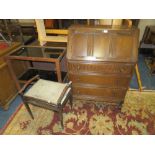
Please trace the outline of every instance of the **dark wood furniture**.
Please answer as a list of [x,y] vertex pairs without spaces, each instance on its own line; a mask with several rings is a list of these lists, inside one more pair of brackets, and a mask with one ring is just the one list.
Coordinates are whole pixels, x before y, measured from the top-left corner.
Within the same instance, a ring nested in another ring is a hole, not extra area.
[[[55,74],[56,76],[56,81],[63,82],[64,78],[63,80],[62,77],[66,77],[61,71],[61,69],[60,64],[62,59],[65,55],[66,51],[66,48],[64,47],[50,47],[30,46],[20,46],[20,47],[13,51],[8,55],[6,57],[7,63],[9,67],[10,71],[10,72],[18,90],[20,90],[20,82],[25,82],[25,80],[28,80],[36,74],[41,73],[41,71],[36,72],[34,66],[33,67],[33,62],[40,62],[44,63],[46,62],[55,64],[54,70],[49,70],[53,73],[49,74],[51,75]],[[16,76],[12,66],[12,60],[16,60],[25,61],[29,62],[28,69],[28,70],[21,75],[20,76]],[[32,72],[32,74],[27,76],[27,72]],[[28,77],[24,78],[24,76],[25,75]],[[21,78],[23,77],[24,79]],[[52,81],[52,76],[51,79]]]
[[133,28],[129,28],[117,26],[73,26],[69,28],[69,35],[67,52],[68,68],[68,72],[69,80],[73,82],[73,97],[77,99],[90,100],[101,102],[105,102],[106,104],[119,105],[123,103],[126,93],[127,92],[134,68],[137,61],[138,51],[138,37],[139,33],[138,29]]
[[155,26],[146,26],[143,37],[142,38],[141,42],[145,43],[146,44],[155,44]]
[[[60,119],[62,128],[63,128],[63,108],[69,99],[70,103],[72,109],[72,101],[71,86],[71,82],[67,83],[61,83],[45,80],[41,79],[40,80],[38,75],[37,75],[31,79],[25,83],[25,84],[21,90],[19,92],[23,100],[23,102],[32,119],[34,119],[34,117],[32,113],[28,104],[32,104],[39,107],[44,108],[58,112],[59,114]],[[30,88],[24,93],[24,92],[29,85],[36,79],[38,79],[38,81]]]
[[[4,57],[13,50],[21,45],[21,43],[17,42],[13,42],[11,45],[5,48],[1,48],[0,51],[0,106],[5,110],[7,110],[9,108],[10,102],[14,97],[17,93],[17,88],[16,90],[15,84],[13,80],[9,71],[9,69],[5,60]],[[22,73],[24,71],[25,67],[24,63],[22,62],[17,61],[13,61],[12,64],[13,64],[13,68],[16,68],[16,70],[15,74],[18,75]],[[0,44],[4,44],[4,42],[0,42]]]
[[155,74],[155,26],[153,25],[151,26],[146,26],[142,39],[140,45],[140,52],[146,55],[150,61],[149,67],[150,65],[150,70],[151,74]]
[[0,24],[0,28],[1,28],[3,33],[8,35],[5,35],[9,37],[9,41],[16,41],[14,37],[14,36],[18,34],[19,38],[19,42],[22,42],[23,44],[24,40],[24,39],[21,27],[19,21],[16,19],[13,20],[13,21],[10,19],[1,19],[0,22],[1,20]]

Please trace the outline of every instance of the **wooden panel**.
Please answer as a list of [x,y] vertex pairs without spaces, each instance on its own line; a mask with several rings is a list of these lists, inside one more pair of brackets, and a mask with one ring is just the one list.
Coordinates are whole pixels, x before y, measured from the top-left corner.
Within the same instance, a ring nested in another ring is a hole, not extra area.
[[0,106],[6,110],[8,107],[8,101],[14,96],[17,91],[15,87],[14,81],[13,81],[9,72],[8,66],[5,64],[2,66],[1,64],[0,71]]
[[137,61],[138,45],[138,29],[116,26],[99,26],[101,27],[93,26],[95,27],[89,26],[71,26],[69,30],[69,34],[67,54],[67,58],[70,60],[76,60],[97,61],[105,61],[126,62],[135,62]]
[[87,63],[81,62],[81,64],[78,60],[78,62],[74,61],[74,62],[69,61],[68,64],[68,69],[70,73],[85,72],[91,72],[89,73],[95,72],[100,73],[104,74],[103,73],[107,74],[111,73],[112,74],[132,74],[133,69],[134,65],[135,64],[131,64],[117,63],[112,62],[110,63],[103,62],[101,63],[96,63],[90,62],[92,63]]
[[69,74],[69,79],[74,83],[88,84],[101,85],[104,87],[122,88],[127,88],[129,84],[130,80],[130,77],[121,76],[117,75],[103,75],[105,76],[99,75],[90,75],[92,74],[87,75],[81,74],[82,75],[74,74]]
[[106,88],[101,88],[97,87],[93,88],[94,87],[77,86],[73,85],[73,95],[86,95],[93,96],[97,96],[105,98],[111,98],[122,99],[120,98],[124,99],[126,91],[125,89],[118,89],[112,88],[114,89]]
[[[7,110],[9,106],[10,100],[15,96],[17,92],[14,81],[13,80],[11,77],[9,69],[4,58],[5,58],[5,56],[13,50],[21,45],[21,43],[15,42],[13,42],[9,47],[5,49],[0,51],[0,105],[3,109]],[[19,62],[14,65],[15,70],[17,68],[19,68],[17,72],[17,76],[18,75],[22,72],[23,72],[23,65]]]
[[109,52],[109,47],[110,39],[109,35],[105,34],[103,36],[103,33],[100,34],[99,32],[98,34],[94,35],[94,41],[93,56],[97,58],[98,59],[102,59],[106,57],[107,57],[107,55]]
[[128,32],[125,32],[121,33],[116,33],[108,35],[109,34],[99,33],[94,35],[93,56],[97,58],[97,59],[101,59],[112,60],[119,61],[121,62],[125,60],[130,62],[131,61],[133,56],[132,54],[133,42],[133,38],[132,33]]
[[123,34],[111,35],[110,48],[109,53],[109,57],[113,59],[117,59],[121,61],[123,61],[125,59],[127,61],[132,61],[133,57],[133,49],[132,51],[133,47],[133,39],[132,35],[129,35],[125,33],[121,33]]
[[97,102],[98,103],[102,103],[108,105],[117,105],[124,100],[122,99],[124,98],[112,98],[100,96],[88,95],[73,95],[73,98],[78,100],[93,101]]
[[70,48],[71,48],[70,50],[75,52],[71,53],[72,54],[71,57],[78,59],[78,57],[82,59],[82,58],[87,56],[87,43],[88,35],[82,34],[83,33],[80,33],[72,35],[70,39],[71,39],[71,44]]

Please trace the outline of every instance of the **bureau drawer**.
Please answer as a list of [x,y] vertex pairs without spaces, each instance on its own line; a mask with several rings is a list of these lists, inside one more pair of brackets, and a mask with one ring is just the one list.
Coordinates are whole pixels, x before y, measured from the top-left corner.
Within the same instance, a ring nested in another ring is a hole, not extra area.
[[89,72],[94,73],[98,73],[115,74],[132,74],[133,68],[134,68],[134,64],[120,63],[112,63],[108,62],[110,63],[105,62],[101,63],[93,63],[95,62],[87,63],[80,63],[72,62],[68,62],[68,70],[71,74],[72,72],[75,73],[79,72],[82,73],[80,72],[87,73]]
[[99,75],[92,75],[80,74],[82,75],[76,74],[69,74],[69,80],[73,82],[74,83],[92,84],[97,85],[101,85],[105,87],[115,87],[117,88],[122,87],[127,88],[129,85],[130,81],[130,77],[126,76],[112,75],[103,75],[105,76]]
[[96,96],[106,98],[111,98],[124,99],[127,89],[123,89],[107,88],[91,87],[87,87],[83,86],[85,87],[77,86],[73,85],[73,95],[83,95]]

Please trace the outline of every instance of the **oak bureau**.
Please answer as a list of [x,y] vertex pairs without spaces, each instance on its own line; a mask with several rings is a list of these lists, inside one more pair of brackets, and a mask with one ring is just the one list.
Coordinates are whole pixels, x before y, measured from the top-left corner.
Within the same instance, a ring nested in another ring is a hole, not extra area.
[[71,26],[69,29],[68,43],[67,50],[67,58],[68,74],[69,80],[73,81],[73,97],[77,99],[92,100],[106,103],[107,104],[120,105],[120,103],[123,103],[126,93],[128,89],[135,65],[137,63],[138,51],[138,44],[139,30],[135,28],[131,28],[116,26],[82,26]]

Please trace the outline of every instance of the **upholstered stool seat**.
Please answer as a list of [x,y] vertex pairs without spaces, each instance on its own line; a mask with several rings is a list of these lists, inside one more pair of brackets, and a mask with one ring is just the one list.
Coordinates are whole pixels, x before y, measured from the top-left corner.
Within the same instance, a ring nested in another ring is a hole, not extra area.
[[[62,112],[63,108],[69,99],[70,100],[71,107],[72,105],[71,85],[71,81],[70,83],[62,83],[39,79],[39,76],[35,76],[35,77],[29,80],[19,92],[23,99],[23,101],[28,111],[33,119],[34,119],[33,115],[28,105],[28,104],[32,104],[40,107],[45,108],[59,112],[60,120],[61,118],[61,124],[63,128],[63,117]],[[34,80],[37,78],[38,80],[25,94],[24,92],[25,88]]]
[[62,99],[64,94],[68,88],[68,84],[60,83],[46,80],[40,79],[24,94],[24,97],[31,97],[35,99],[36,97],[36,99],[44,101],[50,104],[58,104],[58,102]]

